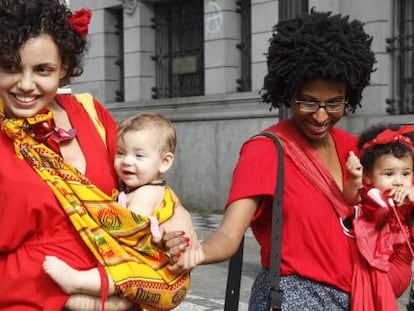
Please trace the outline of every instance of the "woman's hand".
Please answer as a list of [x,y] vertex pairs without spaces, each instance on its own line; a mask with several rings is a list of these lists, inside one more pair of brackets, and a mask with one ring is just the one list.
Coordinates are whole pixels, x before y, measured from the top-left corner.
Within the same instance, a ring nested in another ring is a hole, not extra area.
[[205,258],[204,251],[200,242],[198,241],[196,235],[192,240],[189,247],[179,256],[174,258],[170,263],[169,269],[173,272],[179,274],[189,272],[194,268],[199,265],[203,263]]
[[170,265],[169,267],[171,271],[178,274],[190,271],[195,265],[199,264],[203,258],[200,244],[198,240],[196,232],[195,232],[190,213],[184,208],[180,202],[178,202],[175,207],[173,216],[169,219],[160,225],[160,230],[164,232],[160,243],[161,247],[170,258]]
[[190,238],[186,235],[185,231],[171,231],[173,232],[164,233],[162,237],[162,248],[170,259],[170,264],[176,263],[182,255],[182,254],[189,246],[190,242]]

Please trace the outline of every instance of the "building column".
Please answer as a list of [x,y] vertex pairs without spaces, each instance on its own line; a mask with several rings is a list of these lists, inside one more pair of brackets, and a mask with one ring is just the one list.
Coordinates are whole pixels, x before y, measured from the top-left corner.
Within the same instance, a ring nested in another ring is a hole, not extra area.
[[251,53],[252,61],[252,91],[256,92],[262,88],[263,84],[263,79],[267,72],[266,59],[265,53],[267,53],[270,37],[271,39],[273,26],[278,22],[278,16],[279,12],[277,0],[266,1],[262,0],[252,0],[252,15],[251,13],[252,25]]
[[138,1],[137,6],[131,14],[124,10],[124,58],[125,73],[124,77],[125,91],[125,101],[144,100],[152,98],[151,88],[155,86],[155,66],[154,61],[150,58],[154,55],[155,45],[155,34],[152,25],[151,18],[153,15],[153,5]]
[[204,0],[204,6],[205,18],[204,23],[205,73],[205,95],[228,93],[237,92],[237,81],[240,77],[240,65],[241,61],[240,52],[236,45],[240,42],[240,17],[236,10],[236,6],[235,1],[223,0]]

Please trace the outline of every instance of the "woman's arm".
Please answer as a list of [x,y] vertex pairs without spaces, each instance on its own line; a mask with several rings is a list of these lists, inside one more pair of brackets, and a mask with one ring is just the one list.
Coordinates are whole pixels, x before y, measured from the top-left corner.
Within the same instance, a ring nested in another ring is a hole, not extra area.
[[212,233],[202,242],[202,246],[204,254],[204,259],[203,264],[218,262],[226,260],[236,253],[243,237],[258,206],[259,200],[256,196],[256,198],[246,198],[235,201],[228,206],[225,212],[221,223],[218,229]]
[[237,250],[243,237],[258,206],[259,198],[255,197],[256,198],[248,198],[237,200],[230,204],[225,211],[222,221],[218,229],[209,235],[201,244],[201,248],[197,247],[188,249],[183,257],[178,259],[178,261],[171,267],[177,273],[185,271],[188,271],[201,264],[206,264],[224,261],[233,255]]

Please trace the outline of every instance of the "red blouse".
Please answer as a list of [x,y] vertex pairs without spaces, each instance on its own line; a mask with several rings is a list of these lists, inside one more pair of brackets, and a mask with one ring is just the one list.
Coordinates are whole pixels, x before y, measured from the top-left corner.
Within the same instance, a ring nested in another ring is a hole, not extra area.
[[[0,209],[0,227],[2,231],[0,237],[0,310],[58,310],[63,307],[68,297],[53,280],[46,275],[42,268],[42,264],[46,255],[53,255],[61,258],[76,269],[88,269],[96,265],[95,260],[74,229],[51,190],[25,161],[17,158],[11,141],[0,131],[0,148],[1,152],[0,171],[0,201],[3,205]],[[107,149],[105,146],[88,114],[72,95],[59,95],[55,98],[59,104],[68,114],[73,127],[77,129],[77,138],[86,159],[86,176],[96,185],[109,195],[116,186],[116,177],[113,166],[116,132],[117,124],[110,115],[100,104],[95,101],[95,105],[99,119],[106,129]]]

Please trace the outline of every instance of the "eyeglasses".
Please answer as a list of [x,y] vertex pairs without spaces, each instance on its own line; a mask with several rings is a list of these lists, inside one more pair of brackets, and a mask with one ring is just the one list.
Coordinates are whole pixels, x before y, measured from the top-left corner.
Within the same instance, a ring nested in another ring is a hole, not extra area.
[[333,102],[322,104],[318,102],[301,100],[295,100],[295,103],[299,105],[300,111],[305,112],[310,112],[314,113],[318,111],[321,107],[325,109],[327,113],[334,113],[343,112],[345,108],[349,101]]

